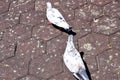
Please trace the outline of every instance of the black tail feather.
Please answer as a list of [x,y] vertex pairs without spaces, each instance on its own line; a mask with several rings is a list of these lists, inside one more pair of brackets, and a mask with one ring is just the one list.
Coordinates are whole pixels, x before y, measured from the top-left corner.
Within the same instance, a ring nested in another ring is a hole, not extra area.
[[70,35],[73,34],[71,35],[76,35],[76,33],[72,31],[72,27],[68,28],[70,29],[65,29],[60,27],[53,24],[52,24],[55,28],[60,30],[61,31],[66,33]]
[[89,78],[89,80],[92,80],[90,72],[86,62],[85,62],[83,58],[84,54],[84,52],[80,52],[80,54],[84,63],[86,70],[86,72]]

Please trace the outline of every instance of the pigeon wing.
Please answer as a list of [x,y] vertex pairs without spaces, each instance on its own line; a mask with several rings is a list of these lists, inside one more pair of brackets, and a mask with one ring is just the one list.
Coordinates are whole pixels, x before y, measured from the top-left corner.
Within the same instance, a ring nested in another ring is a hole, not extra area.
[[80,54],[75,47],[73,41],[73,35],[70,35],[68,38],[68,40],[65,52],[63,56],[63,58],[64,62],[68,69],[72,72],[78,72],[80,68],[84,68],[85,70],[85,67],[82,59]]
[[47,17],[49,21],[57,26],[61,27],[65,29],[69,29],[69,26],[62,15],[57,9],[53,8],[51,9],[47,9]]

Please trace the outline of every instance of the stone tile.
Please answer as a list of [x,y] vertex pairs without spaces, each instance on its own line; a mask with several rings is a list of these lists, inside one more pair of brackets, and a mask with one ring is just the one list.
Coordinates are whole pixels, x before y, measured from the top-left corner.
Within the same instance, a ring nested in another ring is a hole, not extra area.
[[103,51],[111,47],[109,44],[109,38],[110,37],[99,34],[91,33],[93,34],[87,34],[89,35],[82,37],[84,38],[80,38],[78,42],[79,46],[79,50],[82,51],[87,55],[89,54],[90,55],[94,55],[99,54]]
[[75,79],[72,74],[64,72],[65,73],[62,73],[53,77],[50,79],[48,80],[75,80]]
[[111,46],[115,48],[120,50],[120,32],[117,32],[117,33],[111,36],[110,38],[110,42]]
[[63,54],[65,50],[67,39],[67,35],[62,35],[60,36],[55,38],[47,42],[47,54],[52,54],[59,55],[59,56],[63,55]]
[[0,40],[2,40],[4,33],[3,31],[0,31]]
[[15,56],[17,57],[13,57],[6,60],[1,63],[0,64],[0,77],[1,75],[0,79],[3,80],[15,80],[20,77],[26,75],[28,71],[28,67],[29,59],[26,57],[21,57]]
[[91,74],[97,71],[98,70],[98,66],[96,56],[92,55],[93,56],[89,55],[84,55],[83,57],[85,62],[86,62],[88,68]]
[[45,54],[46,45],[44,41],[40,40],[36,40],[32,38],[28,40],[24,41],[26,42],[21,42],[18,44],[17,53],[16,51],[17,54],[15,55],[24,56],[29,56],[31,58],[35,58],[40,56],[44,54]]
[[[46,8],[47,8],[46,4],[48,1],[46,0],[36,0],[35,3],[35,11],[41,11],[46,13]],[[52,2],[52,0],[48,0],[50,1],[48,2]],[[53,6],[53,3],[52,4]]]
[[16,42],[23,41],[27,39],[31,38],[31,31],[32,27],[30,26],[25,25],[21,24],[19,24],[14,27],[7,29],[4,34],[3,39],[3,40],[11,42]]
[[10,43],[2,40],[0,42],[1,47],[0,45],[0,61],[4,61],[3,60],[8,58],[14,56],[15,46],[15,44],[14,43]]
[[[48,0],[0,0],[0,80],[75,80],[72,74],[66,67],[63,62],[62,56],[64,52],[66,45],[68,35],[67,34],[56,29],[52,26],[46,24],[46,3]],[[119,52],[120,54],[119,42],[120,42],[119,38],[120,34],[119,29],[120,31],[120,19],[119,21],[120,15],[120,11],[119,6],[120,0],[49,0],[52,3],[53,7],[57,8],[62,14],[65,18],[68,23],[73,27],[73,30],[78,34],[74,38],[74,43],[77,48],[85,53],[84,58],[86,62],[93,80],[120,80],[120,66],[119,61],[120,57]],[[14,43],[17,42],[17,44]],[[97,60],[96,58],[97,55]]]
[[0,32],[2,32],[6,31],[6,29],[10,27],[11,24],[7,23],[9,22],[5,22],[1,20],[0,23]]
[[91,74],[91,76],[92,80],[101,80],[102,77],[100,75],[100,71],[97,71]]
[[117,18],[113,18],[104,16],[102,17],[97,19],[93,22],[91,26],[93,31],[97,33],[101,33],[107,35],[109,35],[116,32],[116,31],[120,30],[120,25],[119,27],[120,20]]
[[103,79],[104,80],[111,80],[109,79],[114,80],[118,80],[118,74],[119,76],[118,72],[120,71],[120,65],[119,67],[120,63],[119,65],[120,61],[119,63],[120,56],[120,52],[118,50],[112,49],[110,49],[106,51],[99,55],[98,56],[98,62],[100,71],[102,72],[101,75]]
[[117,77],[116,73],[111,72],[107,71],[106,72],[100,71],[98,71],[92,74],[92,80],[102,80],[100,79],[105,80],[118,80],[118,75]]
[[119,9],[120,5],[119,6],[120,2],[116,1],[114,1],[108,4],[103,7],[104,14],[112,17],[116,17],[120,16],[120,7]]
[[64,0],[63,1],[62,3],[63,7],[71,9],[69,8],[74,9],[75,9],[80,7],[87,3],[86,0],[68,0],[64,1]]
[[39,24],[41,25],[38,25],[34,27],[33,26],[32,37],[33,37],[37,39],[39,39],[48,40],[57,36],[61,34],[61,31],[60,31],[56,29],[51,25],[43,24]]
[[58,8],[62,7],[60,8],[64,7],[70,9],[75,9],[85,4],[86,2],[86,0],[74,0],[76,1],[72,0],[58,0],[60,1],[56,0],[51,0],[51,2],[53,5],[54,6],[57,8]]
[[51,54],[47,55],[40,56],[39,58],[37,58],[32,60],[30,67],[30,74],[35,75],[38,77],[40,77],[46,79],[51,77],[62,72],[62,58],[58,56]]
[[15,0],[0,0],[2,1],[10,3]]
[[41,80],[33,76],[29,75],[28,75],[18,80]]
[[13,1],[10,6],[9,11],[14,11],[20,13],[26,12],[30,10],[34,9],[34,4],[35,0],[15,0],[17,1]]
[[32,27],[27,25],[21,24],[19,24],[14,27],[9,29],[9,31],[12,31],[10,32],[16,35],[21,35],[29,31],[31,31]]
[[69,21],[71,27],[72,26],[73,27],[73,31],[76,32],[76,36],[75,34],[74,39],[75,43],[79,38],[84,36],[91,32],[90,22],[81,20],[82,19],[75,19],[71,21]]
[[0,1],[0,14],[5,12],[8,11],[9,3],[4,1]]
[[76,19],[80,19],[86,21],[90,21],[101,16],[103,13],[102,8],[98,6],[92,4],[88,4],[86,5],[85,5],[81,7],[80,8],[75,10],[75,17]]
[[45,16],[46,18],[45,13],[39,11],[35,11],[33,10],[31,11],[30,11],[21,15],[20,22],[20,23],[28,25],[32,25],[33,26],[37,24],[43,24],[45,21]]
[[89,2],[90,2],[97,5],[102,6],[103,6],[113,1],[114,0],[89,0]]
[[19,18],[20,14],[13,12],[7,12],[1,15],[0,16],[0,31],[3,31],[7,28],[13,27],[15,25],[19,23]]

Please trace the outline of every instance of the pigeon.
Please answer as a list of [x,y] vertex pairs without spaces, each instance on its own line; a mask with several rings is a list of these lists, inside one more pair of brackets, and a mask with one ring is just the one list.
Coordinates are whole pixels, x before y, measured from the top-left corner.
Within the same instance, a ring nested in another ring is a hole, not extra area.
[[69,35],[68,38],[67,45],[63,56],[63,60],[66,66],[69,70],[71,72],[72,72],[74,77],[78,80],[90,80],[86,72],[86,69],[83,61],[80,54],[75,47],[73,41],[73,35]]
[[72,32],[72,28],[66,21],[60,12],[55,8],[53,8],[50,2],[45,3],[47,4],[47,10],[46,15],[49,22],[58,27],[62,28],[68,32]]

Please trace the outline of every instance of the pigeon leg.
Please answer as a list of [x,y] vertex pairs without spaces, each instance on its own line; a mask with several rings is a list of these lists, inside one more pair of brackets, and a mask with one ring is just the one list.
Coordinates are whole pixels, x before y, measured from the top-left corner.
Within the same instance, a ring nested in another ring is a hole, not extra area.
[[52,25],[52,23],[50,22],[46,23],[49,25]]

